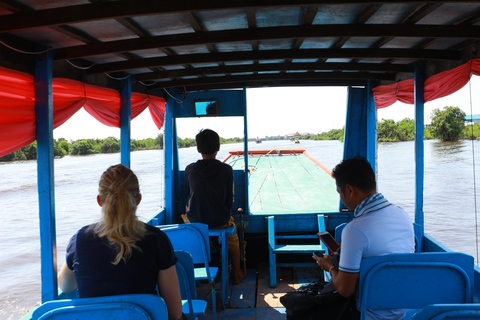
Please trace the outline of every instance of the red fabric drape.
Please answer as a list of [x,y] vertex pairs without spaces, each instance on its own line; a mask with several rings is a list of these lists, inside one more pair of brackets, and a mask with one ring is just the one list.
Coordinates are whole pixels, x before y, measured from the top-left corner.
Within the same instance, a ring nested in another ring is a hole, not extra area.
[[[34,80],[32,75],[0,67],[0,157],[10,153],[35,141],[35,105]],[[120,94],[114,90],[85,84],[72,80],[60,78],[54,78],[52,84],[53,108],[53,116],[54,128],[60,126],[70,118],[82,107],[96,119],[107,126],[120,128]],[[140,114],[148,107],[154,122],[159,130],[164,124],[165,105],[165,99],[140,93],[131,93],[131,118],[133,119]]]
[[[473,59],[468,62],[458,67],[432,76],[425,81],[424,90],[424,95],[425,103],[436,99],[447,96],[461,89],[470,79],[472,75],[480,75],[480,59]],[[398,101],[408,104],[414,104],[414,79],[408,79],[394,84],[375,87],[373,89],[376,108],[379,109],[387,107]]]

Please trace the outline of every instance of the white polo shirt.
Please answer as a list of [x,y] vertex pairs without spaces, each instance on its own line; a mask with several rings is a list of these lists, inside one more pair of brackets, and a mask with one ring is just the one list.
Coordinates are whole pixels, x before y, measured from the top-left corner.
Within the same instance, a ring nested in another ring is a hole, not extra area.
[[[360,264],[362,259],[374,256],[381,256],[394,253],[414,253],[415,246],[413,226],[410,216],[401,208],[393,204],[384,208],[361,216],[353,219],[344,229],[342,233],[340,262],[339,263],[339,270],[350,273],[356,273],[360,271]],[[366,319],[403,319],[405,315],[405,309],[378,309],[376,310],[367,310],[367,315]]]

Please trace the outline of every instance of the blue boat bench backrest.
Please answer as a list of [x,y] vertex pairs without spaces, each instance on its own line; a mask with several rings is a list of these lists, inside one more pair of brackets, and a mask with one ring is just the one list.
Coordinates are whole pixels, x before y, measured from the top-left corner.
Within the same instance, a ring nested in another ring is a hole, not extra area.
[[107,319],[126,320],[134,319],[157,320],[167,320],[168,318],[166,305],[164,301],[161,297],[150,294],[132,294],[128,295],[109,296],[92,298],[57,300],[49,301],[43,304],[34,311],[32,315],[32,320],[69,320],[73,319],[82,320]]
[[472,303],[472,297],[474,270],[474,257],[461,253],[451,252],[397,254],[367,258],[362,261],[361,265],[359,283],[359,296],[358,305],[363,317],[366,309],[400,308],[409,309],[420,309],[430,304],[457,303]]

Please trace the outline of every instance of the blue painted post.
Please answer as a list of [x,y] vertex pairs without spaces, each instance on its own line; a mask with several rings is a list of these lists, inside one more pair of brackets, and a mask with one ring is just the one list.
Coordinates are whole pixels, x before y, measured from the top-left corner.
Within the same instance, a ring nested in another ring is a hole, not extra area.
[[129,77],[121,81],[120,98],[120,126],[121,132],[120,137],[121,163],[126,167],[130,168],[131,164],[131,159],[130,155],[131,147],[131,138],[130,131],[131,125],[130,126],[131,116],[131,81]]
[[42,288],[41,298],[42,302],[58,299],[57,278],[57,263],[55,213],[54,184],[54,173],[53,122],[52,83],[52,53],[49,51],[40,56],[36,56],[35,63],[35,100],[37,153],[37,173],[39,204],[40,241],[41,253],[41,266]]
[[244,98],[243,102],[244,108],[243,107],[244,112],[243,116],[244,118],[244,148],[245,152],[244,161],[245,168],[244,172],[245,184],[245,205],[246,209],[245,211],[248,216],[250,214],[249,197],[249,172],[248,168],[249,164],[248,159],[248,136],[247,113],[247,105],[246,92],[246,88],[244,88],[243,91],[243,98]]
[[274,220],[274,216],[268,216],[267,219],[267,229],[269,249],[269,267],[270,283],[270,287],[272,287],[273,288],[277,286],[276,271],[276,255],[274,251],[275,247],[275,233]]
[[414,92],[415,114],[415,222],[421,226],[422,232],[424,227],[423,199],[424,179],[424,92],[425,70],[424,63],[416,64],[414,76]]
[[[369,111],[367,107],[366,88],[358,88],[348,87],[347,110],[344,143],[344,152],[343,159],[347,159],[356,156],[361,156],[367,158],[370,162],[369,153],[372,158],[372,153],[375,154],[375,149],[371,149],[374,145],[372,140],[375,136],[375,134],[369,134],[367,127],[367,125],[374,121],[373,113]],[[339,211],[348,211],[348,209],[340,202]],[[372,163],[372,168],[375,169],[375,163]]]
[[344,159],[356,156],[361,156],[366,157],[367,143],[366,126],[367,122],[365,103],[366,103],[365,96],[365,88],[358,88],[348,87],[347,114],[345,130],[344,147]]
[[165,130],[164,139],[164,163],[165,169],[164,173],[165,177],[165,197],[164,201],[165,205],[165,223],[169,224],[173,223],[174,219],[173,213],[174,207],[174,176],[173,155],[175,146],[174,139],[176,140],[176,136],[174,134],[174,109],[175,99],[169,98],[166,103],[166,109],[164,129]]
[[370,163],[375,173],[377,173],[376,166],[377,144],[377,116],[376,109],[373,92],[372,90],[375,85],[375,81],[368,81],[366,96],[366,133],[367,138],[366,143],[367,143],[366,158]]

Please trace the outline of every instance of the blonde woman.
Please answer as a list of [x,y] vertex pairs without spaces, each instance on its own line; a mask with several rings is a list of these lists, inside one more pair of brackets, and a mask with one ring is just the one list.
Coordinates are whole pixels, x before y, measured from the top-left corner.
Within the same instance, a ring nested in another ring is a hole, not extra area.
[[138,220],[136,214],[136,209],[141,200],[138,180],[135,174],[128,168],[120,164],[107,168],[101,177],[99,184],[99,194],[97,198],[98,203],[102,208],[103,217],[98,223],[83,227],[70,239],[66,252],[66,261],[59,272],[58,279],[60,289],[65,292],[70,292],[78,287],[79,298],[126,294],[145,293],[157,294],[155,290],[157,285],[160,296],[165,300],[170,320],[182,319],[182,307],[179,286],[175,268],[176,258],[171,244],[167,236],[159,229],[148,225]]

